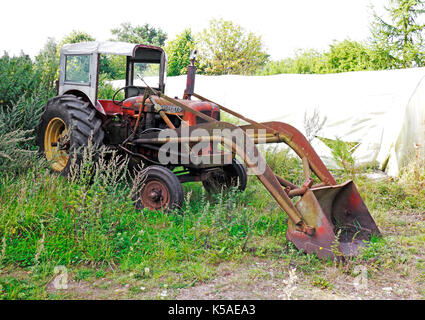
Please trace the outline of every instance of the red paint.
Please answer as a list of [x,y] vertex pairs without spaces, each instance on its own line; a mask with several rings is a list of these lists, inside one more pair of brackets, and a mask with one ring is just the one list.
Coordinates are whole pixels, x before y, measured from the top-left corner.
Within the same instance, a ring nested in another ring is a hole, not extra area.
[[98,100],[99,103],[103,108],[106,114],[110,116],[115,115],[120,115],[127,114],[133,116],[135,115],[135,111],[131,110],[125,110],[120,106],[113,103],[112,100]]
[[358,193],[354,192],[352,192],[350,196],[350,206],[353,207],[357,207],[359,204],[361,200],[360,195]]
[[[218,118],[219,109],[217,106],[207,102],[193,102],[188,104],[188,106],[209,116],[216,119]],[[189,112],[185,112],[184,115],[183,120],[185,121],[191,126],[198,124],[197,122],[196,115],[192,113]],[[209,112],[206,111],[211,111]]]
[[[133,97],[126,99],[123,103],[123,107],[116,104],[111,100],[98,100],[99,104],[103,109],[106,115],[112,116],[113,115],[126,115],[136,117],[139,108],[142,101],[142,96]],[[180,100],[178,101],[184,103],[192,108],[198,111],[202,112],[211,117],[218,118],[219,116],[219,109],[216,105],[206,102],[194,102],[186,100]],[[189,126],[193,126],[197,124],[196,115],[185,111],[181,113],[177,113],[178,115],[183,116],[183,120],[187,122]],[[163,105],[170,105],[168,104],[162,104],[163,100],[159,102]],[[133,109],[126,109],[131,108]]]
[[320,226],[316,227],[316,232],[314,233],[318,236],[320,236],[320,235],[328,232],[325,228],[322,222],[323,221],[319,221]]

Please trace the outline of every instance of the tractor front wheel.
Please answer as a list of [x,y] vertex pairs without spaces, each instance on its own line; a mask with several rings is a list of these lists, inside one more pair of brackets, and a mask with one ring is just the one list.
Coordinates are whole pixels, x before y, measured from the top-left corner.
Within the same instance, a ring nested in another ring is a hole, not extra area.
[[[73,95],[61,95],[49,100],[42,115],[37,134],[37,143],[40,151],[51,164],[51,168],[55,171],[65,176],[69,174],[71,163],[70,157],[74,151],[79,151],[81,147],[87,146],[91,136],[93,146],[98,147],[102,144],[104,136],[104,132],[102,128],[102,121],[97,117],[96,110],[91,107],[89,103],[84,101],[80,98]],[[77,162],[82,159],[77,153]]]
[[143,170],[140,174],[141,176],[141,189],[137,192],[136,207],[140,209],[146,208],[153,211],[162,210],[166,211],[166,212],[181,208],[183,203],[183,191],[182,186],[177,176],[170,170],[168,168],[156,165],[152,165]]

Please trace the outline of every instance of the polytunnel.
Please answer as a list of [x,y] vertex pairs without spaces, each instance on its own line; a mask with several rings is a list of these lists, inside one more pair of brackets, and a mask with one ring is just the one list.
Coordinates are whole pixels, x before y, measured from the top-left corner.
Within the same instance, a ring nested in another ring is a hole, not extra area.
[[[366,71],[319,75],[283,74],[268,76],[241,76],[235,75],[213,76],[196,75],[195,92],[207,98],[259,122],[268,121],[281,121],[290,124],[306,134],[305,119],[311,119],[316,112],[316,117],[325,122],[317,135],[329,139],[340,139],[347,142],[359,143],[353,154],[356,164],[362,164],[374,162],[389,175],[397,176],[400,170],[409,160],[411,156],[418,154],[423,156],[425,149],[425,88],[424,84],[425,68],[413,68],[400,70]],[[186,76],[167,78],[166,94],[173,97],[182,97],[186,83]],[[335,166],[330,150],[320,139],[314,138],[311,143],[319,155],[329,167]],[[114,86],[119,87],[121,82],[117,81]]]

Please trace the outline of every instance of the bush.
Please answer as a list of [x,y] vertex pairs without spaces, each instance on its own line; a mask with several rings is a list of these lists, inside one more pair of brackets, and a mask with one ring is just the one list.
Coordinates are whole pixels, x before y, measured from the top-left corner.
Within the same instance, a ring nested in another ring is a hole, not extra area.
[[32,95],[20,97],[17,102],[0,110],[0,172],[19,172],[27,169],[35,159],[37,147],[35,144],[35,137],[36,131],[45,101],[40,95],[44,97],[44,94],[35,93]]
[[399,183],[408,194],[413,195],[420,195],[425,196],[425,160],[417,155],[411,160],[406,166],[401,169]]
[[0,129],[0,133],[5,133],[17,130],[22,130],[26,131],[31,130],[35,130],[38,125],[42,112],[44,106],[46,102],[43,94],[35,93],[30,95],[26,95],[19,97],[17,101],[6,107],[2,110],[0,108],[0,124],[2,124],[2,128]]
[[335,73],[368,70],[379,70],[388,69],[389,65],[384,62],[382,55],[376,48],[372,48],[369,44],[350,40],[335,42],[329,46],[329,50],[322,52],[314,50],[300,50],[296,52],[295,57],[281,60],[268,62],[259,73],[259,75],[270,75],[287,73],[304,74],[320,74]]
[[307,74],[324,73],[324,67],[325,69],[323,54],[317,51],[313,50],[299,50],[294,58],[288,58],[278,61],[271,61],[266,64],[260,72],[259,70],[259,75],[269,75],[280,74],[284,73]]
[[23,53],[19,56],[15,57],[10,57],[6,52],[0,59],[0,72],[1,76],[0,83],[0,109],[4,109],[5,107],[10,106],[17,101],[24,95],[30,96],[38,87],[40,82],[40,72],[37,70],[29,56]]
[[24,149],[21,146],[29,143],[33,139],[28,137],[31,131],[17,130],[5,133],[1,133],[3,126],[0,122],[0,173],[24,170],[30,166],[35,156],[35,152]]

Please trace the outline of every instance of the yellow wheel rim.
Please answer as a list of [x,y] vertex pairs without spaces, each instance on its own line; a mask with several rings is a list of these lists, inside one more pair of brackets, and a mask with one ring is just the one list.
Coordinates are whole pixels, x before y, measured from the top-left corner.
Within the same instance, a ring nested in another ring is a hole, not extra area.
[[52,166],[53,170],[59,172],[63,170],[66,166],[69,160],[69,155],[66,149],[66,145],[63,144],[68,139],[68,129],[65,123],[62,119],[56,117],[51,119],[46,128],[44,139],[44,148],[46,157],[48,161],[52,161]]

